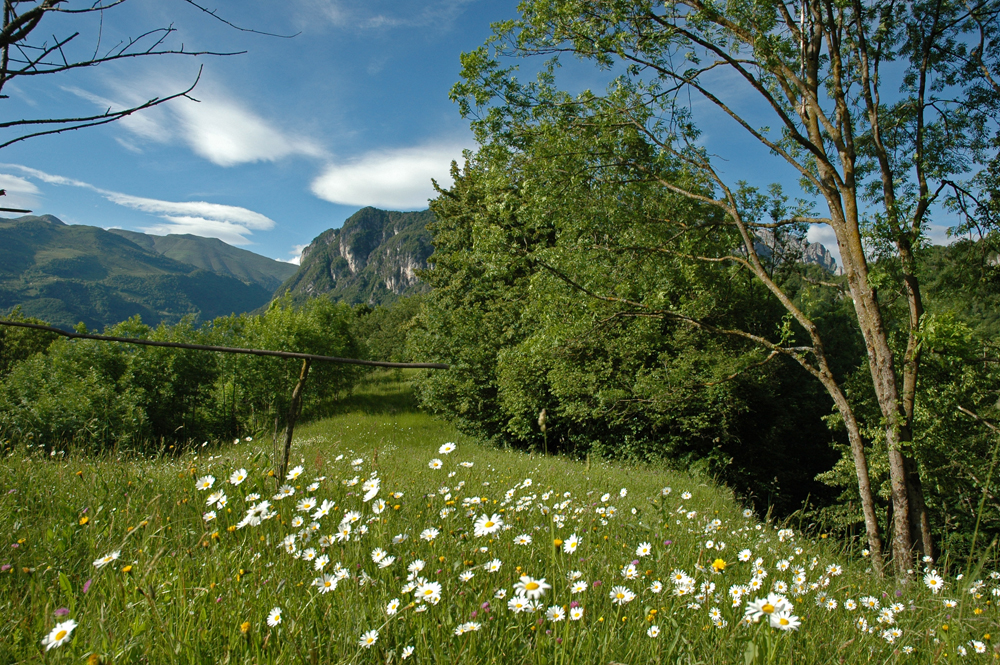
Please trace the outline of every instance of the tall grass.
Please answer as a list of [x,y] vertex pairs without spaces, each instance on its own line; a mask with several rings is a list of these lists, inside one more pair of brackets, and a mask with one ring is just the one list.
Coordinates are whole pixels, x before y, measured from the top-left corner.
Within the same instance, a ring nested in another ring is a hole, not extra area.
[[[997,621],[998,577],[980,569],[959,579],[937,563],[944,587],[935,594],[917,577],[902,584],[873,577],[863,558],[851,558],[831,539],[806,540],[799,534],[758,520],[736,503],[731,493],[709,481],[657,467],[583,462],[498,450],[466,438],[441,421],[415,410],[403,376],[384,374],[360,388],[327,419],[298,428],[291,461],[302,473],[289,482],[295,494],[274,500],[279,484],[270,474],[270,441],[217,442],[179,456],[51,457],[21,442],[0,462],[0,609],[0,662],[297,663],[464,663],[888,663],[1000,658],[993,644]],[[773,627],[766,611],[758,622],[747,621],[747,608],[770,592],[786,597],[795,631]],[[523,576],[545,580],[537,609],[519,612],[507,608]],[[275,516],[239,527],[249,508],[267,500]],[[332,540],[350,511],[359,513],[347,539]],[[623,586],[634,599],[617,605],[610,590]],[[365,502],[365,482],[378,477],[378,491]],[[42,644],[61,625],[66,643]],[[337,502],[324,517],[313,518],[324,499]],[[207,498],[222,490],[226,505],[206,506]],[[247,479],[232,485],[229,475],[246,468]],[[316,499],[310,511],[297,510],[305,497]],[[376,560],[383,553],[396,559],[383,568]],[[417,574],[407,569],[418,559],[425,565]],[[440,599],[424,594],[440,583]]]

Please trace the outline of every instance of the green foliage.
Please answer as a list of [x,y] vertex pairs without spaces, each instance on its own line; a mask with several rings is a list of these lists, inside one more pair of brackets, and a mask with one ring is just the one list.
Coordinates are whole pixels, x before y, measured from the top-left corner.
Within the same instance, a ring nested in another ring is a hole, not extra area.
[[[1000,505],[995,498],[1000,474],[989,475],[991,463],[1000,443],[1000,435],[961,409],[965,409],[993,424],[1000,424],[1000,349],[997,345],[997,304],[1000,300],[1000,288],[995,267],[980,259],[989,257],[987,244],[962,242],[946,247],[931,246],[921,249],[921,277],[926,311],[917,334],[921,356],[921,369],[913,427],[913,450],[920,465],[920,475],[933,529],[942,549],[957,557],[972,556],[972,540],[978,524],[979,550],[1000,533]],[[847,377],[848,392],[860,418],[866,423],[865,434],[874,445],[867,448],[873,483],[886,511],[891,493],[881,413],[871,385],[869,366],[864,362]],[[860,518],[853,464],[846,446],[836,467],[820,479],[842,491],[838,505],[823,509],[827,519],[846,527]],[[884,296],[895,345],[905,346],[906,304],[892,300],[898,295],[888,290]],[[892,272],[897,266],[879,264],[878,271]],[[888,524],[889,514],[883,513],[884,524]]]
[[[349,307],[324,298],[311,299],[300,307],[292,307],[292,297],[287,295],[274,301],[262,315],[242,315],[217,319],[211,324],[209,336],[216,344],[273,350],[288,350],[336,357],[359,358],[362,350],[351,331],[353,313]],[[301,361],[260,356],[227,354],[219,359],[222,399],[230,410],[230,418],[252,431],[272,430],[276,417],[282,425],[290,402],[292,390],[300,374]],[[357,366],[324,362],[312,362],[303,404],[303,414],[307,417],[330,399],[349,389],[361,372]]]
[[[17,363],[44,351],[58,336],[53,333],[47,333],[42,331],[6,326],[0,326],[0,379],[6,376]],[[3,316],[4,320],[46,325],[44,321],[23,316],[20,306],[15,308]]]
[[[16,363],[0,384],[0,435],[9,440],[31,440],[53,450],[70,445],[96,450],[172,445],[271,429],[276,419],[283,425],[301,362],[285,359],[60,338],[44,350]],[[225,317],[197,329],[190,318],[172,326],[147,327],[138,317],[106,329],[107,335],[152,340],[304,352],[341,357],[357,357],[359,349],[350,330],[352,314],[348,307],[319,299],[295,310],[287,300],[277,300],[263,315]],[[314,362],[307,385],[305,405],[306,415],[319,410],[326,401],[350,388],[359,372],[353,366]]]
[[[514,447],[637,459],[669,459],[679,466],[704,468],[755,501],[788,513],[809,494],[825,493],[811,478],[833,462],[822,417],[830,408],[828,400],[800,369],[782,361],[749,370],[765,358],[753,344],[739,337],[706,333],[689,319],[703,320],[718,328],[745,328],[760,334],[775,333],[784,325],[779,307],[737,267],[726,272],[684,257],[691,248],[670,243],[675,224],[710,224],[713,213],[608,168],[594,176],[593,161],[610,158],[608,144],[635,140],[613,128],[575,134],[543,126],[514,154],[492,146],[470,159],[463,171],[453,168],[454,186],[432,202],[433,268],[420,274],[432,286],[410,335],[411,356],[451,363],[449,372],[425,374],[417,389],[423,405],[452,419],[462,431]],[[714,240],[724,249],[737,241],[722,233]],[[544,434],[537,423],[543,408],[548,416]]]
[[419,359],[411,357],[406,348],[406,338],[423,300],[423,295],[419,294],[400,298],[388,306],[356,305],[354,311],[356,316],[352,324],[353,335],[363,346],[365,359],[392,362],[419,362]]

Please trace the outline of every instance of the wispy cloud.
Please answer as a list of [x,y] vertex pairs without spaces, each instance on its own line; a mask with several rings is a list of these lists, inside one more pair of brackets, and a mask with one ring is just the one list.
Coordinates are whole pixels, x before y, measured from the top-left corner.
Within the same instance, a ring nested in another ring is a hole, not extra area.
[[324,17],[328,23],[338,28],[367,29],[373,30],[399,28],[428,27],[444,30],[450,29],[456,18],[471,4],[478,0],[442,0],[427,2],[400,0],[370,0],[364,3],[348,2],[344,0],[304,0],[299,19],[305,28],[308,24],[315,25],[316,16]]
[[323,153],[319,145],[305,138],[285,133],[275,123],[267,121],[249,110],[236,100],[217,95],[207,95],[198,102],[180,100],[170,108],[179,118],[183,138],[195,153],[218,165],[226,167],[248,162],[275,161],[293,155],[320,157]]
[[[179,141],[187,144],[193,152],[215,164],[225,167],[254,162],[271,162],[295,155],[321,157],[326,153],[317,141],[284,130],[278,122],[267,119],[254,112],[248,105],[215,82],[203,80],[196,89],[198,101],[181,98],[122,119],[119,124],[137,140],[164,143]],[[75,87],[63,88],[68,92],[90,102],[102,110],[120,110],[138,105],[168,90],[182,90],[187,86],[169,77],[151,76],[137,82],[130,82],[127,86],[121,82],[111,83],[112,95],[108,97]],[[122,144],[130,150],[142,149],[134,140]]]
[[0,189],[6,190],[6,196],[0,200],[0,206],[5,207],[28,209],[35,207],[36,201],[35,196],[40,193],[36,185],[30,181],[17,176],[6,174],[0,174]]
[[[83,181],[52,174],[18,164],[0,164],[0,168],[15,169],[34,179],[53,185],[83,188],[99,194],[111,203],[159,217],[162,221],[140,228],[144,231],[158,235],[175,233],[214,237],[231,244],[250,244],[248,237],[256,230],[270,230],[276,223],[266,216],[246,208],[202,201],[169,201],[140,197],[104,189]],[[2,178],[10,178],[18,186],[34,188],[34,193],[38,192],[37,187],[29,180],[15,176],[0,176],[0,187],[5,182]]]
[[435,195],[431,182],[432,177],[442,186],[451,185],[450,164],[452,160],[461,160],[463,146],[459,144],[446,144],[372,152],[350,162],[329,165],[311,184],[311,191],[319,198],[339,204],[364,206],[368,205],[401,210],[426,207],[428,199]]

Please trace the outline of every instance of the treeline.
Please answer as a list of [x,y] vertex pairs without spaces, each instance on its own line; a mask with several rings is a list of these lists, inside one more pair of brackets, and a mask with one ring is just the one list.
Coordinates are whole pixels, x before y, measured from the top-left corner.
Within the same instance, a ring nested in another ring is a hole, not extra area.
[[[301,363],[296,360],[70,339],[32,330],[0,326],[0,441],[31,441],[52,449],[72,446],[95,450],[114,448],[144,448],[271,431],[283,423]],[[197,327],[189,318],[175,325],[149,327],[137,317],[105,329],[104,334],[122,337],[234,347],[286,350],[342,357],[358,357],[364,354],[354,331],[357,315],[350,307],[319,298],[294,309],[287,299],[278,299],[263,314],[220,317]],[[324,403],[350,389],[361,373],[356,366],[313,362],[303,405],[304,416],[317,411]]]

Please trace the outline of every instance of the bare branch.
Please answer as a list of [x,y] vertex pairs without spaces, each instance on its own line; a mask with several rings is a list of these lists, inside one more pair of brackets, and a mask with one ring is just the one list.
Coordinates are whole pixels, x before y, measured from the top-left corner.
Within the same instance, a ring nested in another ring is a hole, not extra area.
[[71,131],[83,128],[104,125],[115,121],[139,111],[182,97],[189,97],[189,93],[193,90],[200,80],[202,68],[199,68],[198,75],[193,83],[185,90],[163,98],[155,98],[135,107],[113,112],[109,111],[103,114],[95,116],[78,118],[24,120],[0,124],[0,128],[14,126],[46,124],[59,124],[76,123],[69,126],[30,133],[7,141],[0,144],[0,149],[21,141],[31,138]]

